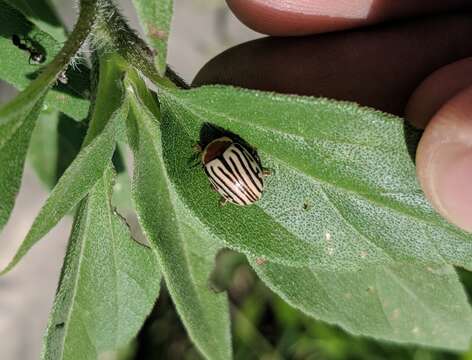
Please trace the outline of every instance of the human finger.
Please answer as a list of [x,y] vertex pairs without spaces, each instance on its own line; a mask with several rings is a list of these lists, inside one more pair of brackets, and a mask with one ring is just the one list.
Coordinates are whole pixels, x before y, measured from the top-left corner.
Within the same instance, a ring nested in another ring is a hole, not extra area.
[[471,8],[470,1],[464,0],[429,0],[426,5],[425,0],[358,0],[354,1],[338,0],[226,0],[229,6],[237,17],[249,27],[259,32],[271,35],[303,35],[345,29],[373,24],[388,20],[447,11]]

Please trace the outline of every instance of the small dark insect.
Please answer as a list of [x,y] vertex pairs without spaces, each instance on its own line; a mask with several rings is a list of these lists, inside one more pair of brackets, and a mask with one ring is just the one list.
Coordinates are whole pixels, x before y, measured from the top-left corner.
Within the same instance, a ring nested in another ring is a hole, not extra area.
[[43,63],[46,59],[45,55],[36,49],[32,46],[21,40],[19,36],[13,33],[12,38],[12,43],[20,49],[26,51],[30,54],[29,59],[29,63],[32,64],[39,64]]
[[253,204],[261,198],[264,185],[264,177],[270,174],[268,171],[264,171],[257,155],[249,150],[241,144],[225,136],[212,141],[203,150],[201,157],[204,169],[213,188],[217,192],[223,197],[222,204],[229,202],[242,206]]
[[307,211],[307,210],[311,209],[312,205],[311,207],[311,202],[307,199],[306,198],[303,204],[303,209]]
[[64,327],[64,322],[62,322],[55,325],[56,328],[60,328]]

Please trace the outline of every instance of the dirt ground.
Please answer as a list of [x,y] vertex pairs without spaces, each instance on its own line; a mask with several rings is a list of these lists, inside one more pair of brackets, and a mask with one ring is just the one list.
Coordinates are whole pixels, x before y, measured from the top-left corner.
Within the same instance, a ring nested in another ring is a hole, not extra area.
[[[0,358],[4,360],[28,360],[38,359],[41,349],[41,343],[58,280],[72,219],[68,217],[36,245],[13,271],[0,279]],[[168,61],[185,80],[191,81],[199,69],[211,58],[229,47],[260,36],[243,26],[230,14],[223,0],[175,0],[175,13],[170,40]],[[48,194],[28,165],[24,174],[21,190],[13,213],[9,222],[0,236],[0,265],[1,269],[9,261],[22,240]],[[130,0],[121,1],[123,12],[135,24],[137,19],[131,9]],[[0,104],[10,97],[13,93],[4,86],[0,86]],[[76,13],[65,5],[61,8],[65,15]],[[69,17],[68,22],[73,22],[73,18]]]

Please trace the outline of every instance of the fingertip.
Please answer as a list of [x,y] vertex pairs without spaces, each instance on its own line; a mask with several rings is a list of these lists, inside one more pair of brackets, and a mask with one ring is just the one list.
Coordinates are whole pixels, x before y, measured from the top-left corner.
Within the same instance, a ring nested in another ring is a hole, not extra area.
[[361,0],[354,2],[332,2],[324,0],[313,1],[311,0],[294,0],[290,1],[268,0],[226,0],[230,8],[239,19],[243,23],[254,30],[264,34],[280,36],[304,35],[337,30],[353,27],[357,24],[362,24],[367,16],[372,0]]
[[374,31],[370,29],[294,38],[274,38],[268,37],[242,44],[227,50],[208,62],[198,73],[193,82],[193,86],[208,84],[219,84],[236,86],[260,90],[302,95],[327,97],[342,100],[352,101],[384,111],[403,116],[407,102],[417,86],[425,77],[446,64],[471,56],[472,44],[469,40],[472,34],[472,29],[469,13],[427,18],[383,26]]
[[470,57],[453,63],[443,67],[436,71],[424,80],[416,89],[410,98],[406,107],[405,114],[407,120],[417,128],[424,129],[430,120],[441,107],[444,104],[455,95],[468,87],[472,82],[472,57]]
[[450,11],[460,9],[464,10],[470,8],[469,0],[430,0],[426,7],[423,0],[358,0],[354,1],[318,0],[226,0],[233,13],[246,25],[256,31],[270,35],[282,36],[305,35],[347,29],[392,19],[444,11]]
[[450,100],[439,110],[428,125],[418,147],[416,161],[418,178],[427,198],[439,213],[452,223],[467,231],[472,232],[472,91],[472,87],[468,87]]

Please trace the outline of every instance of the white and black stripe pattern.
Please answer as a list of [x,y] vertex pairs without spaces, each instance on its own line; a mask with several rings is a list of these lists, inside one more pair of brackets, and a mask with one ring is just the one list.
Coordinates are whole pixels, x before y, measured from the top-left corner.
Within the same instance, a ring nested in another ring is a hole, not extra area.
[[259,200],[262,194],[263,186],[263,173],[259,162],[254,156],[241,145],[237,143],[233,143],[219,156],[204,165],[205,171],[209,179],[215,190],[230,202],[242,206],[249,205]]

